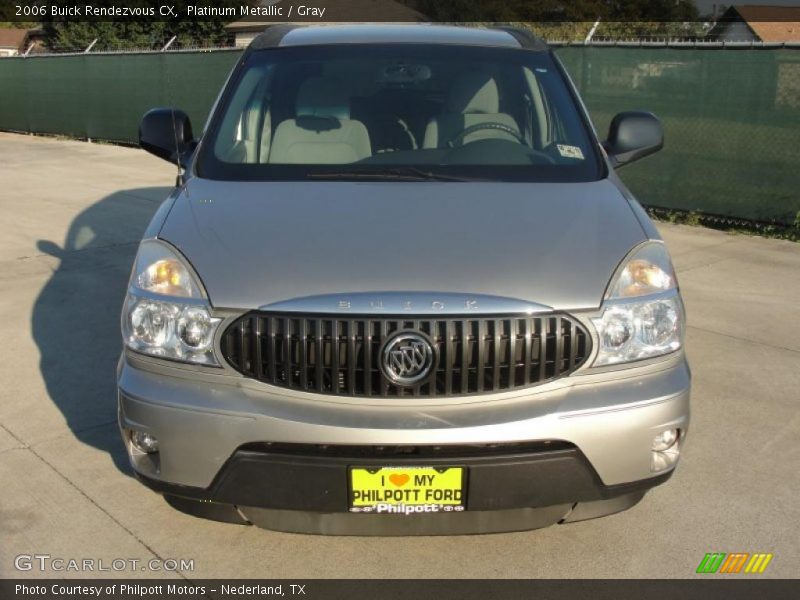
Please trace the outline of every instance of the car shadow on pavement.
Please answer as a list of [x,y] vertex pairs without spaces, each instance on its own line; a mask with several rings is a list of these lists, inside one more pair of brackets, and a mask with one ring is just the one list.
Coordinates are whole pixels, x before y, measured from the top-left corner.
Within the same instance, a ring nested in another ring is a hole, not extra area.
[[62,246],[51,240],[38,240],[38,251],[59,258],[58,265],[35,301],[32,317],[32,333],[40,354],[40,368],[49,396],[63,415],[70,429],[78,440],[108,453],[118,469],[126,474],[131,472],[116,425],[117,412],[115,374],[121,348],[120,313],[132,264],[139,241],[155,211],[170,192],[169,188],[152,187],[115,192],[92,205],[76,216],[70,225]]

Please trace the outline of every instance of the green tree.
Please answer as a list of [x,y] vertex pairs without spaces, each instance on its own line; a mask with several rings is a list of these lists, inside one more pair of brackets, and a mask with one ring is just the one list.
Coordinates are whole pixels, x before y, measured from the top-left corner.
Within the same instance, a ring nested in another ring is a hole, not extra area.
[[[230,37],[223,27],[233,19],[207,17],[195,19],[189,19],[183,16],[162,20],[156,12],[156,17],[134,18],[112,21],[46,17],[42,20],[47,46],[54,51],[73,51],[83,49],[96,39],[95,50],[113,50],[135,48],[160,48],[173,36],[177,36],[174,47],[198,46],[205,47],[224,45],[230,42]],[[214,6],[237,8],[243,4],[255,4],[258,0],[218,0]],[[159,2],[143,0],[137,2],[126,1],[125,6],[154,6],[158,12]],[[99,7],[121,6],[117,0],[95,0],[93,5]],[[194,3],[186,0],[174,0],[178,15],[185,15],[184,6]],[[52,0],[53,5],[74,6],[74,0]]]
[[593,21],[598,18],[607,21],[686,21],[698,20],[697,8],[691,0],[400,0],[405,4],[428,16],[432,21],[455,22],[476,21],[480,22],[527,21]]

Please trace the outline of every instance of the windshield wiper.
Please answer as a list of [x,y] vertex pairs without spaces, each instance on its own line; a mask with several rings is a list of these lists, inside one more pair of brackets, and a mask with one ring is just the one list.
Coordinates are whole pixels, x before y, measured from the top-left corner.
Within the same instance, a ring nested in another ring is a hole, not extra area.
[[394,181],[434,181],[457,182],[469,182],[490,181],[485,179],[443,174],[424,170],[417,167],[404,167],[400,168],[380,169],[376,170],[338,171],[308,174],[307,178],[314,179],[331,180],[336,179],[353,180]]

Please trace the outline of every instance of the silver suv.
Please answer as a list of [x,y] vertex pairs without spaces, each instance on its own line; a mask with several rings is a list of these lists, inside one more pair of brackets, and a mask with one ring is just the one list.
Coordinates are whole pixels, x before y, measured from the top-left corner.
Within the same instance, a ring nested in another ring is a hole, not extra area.
[[690,373],[683,350],[684,311],[670,257],[650,220],[613,170],[662,148],[660,122],[648,112],[623,112],[614,118],[606,141],[601,143],[562,64],[544,43],[522,30],[408,26],[272,27],[253,41],[234,68],[198,141],[184,112],[173,108],[153,109],[140,122],[141,147],[186,169],[173,192],[153,217],[139,248],[122,313],[124,348],[118,367],[119,423],[134,471],[144,484],[163,493],[172,506],[196,515],[287,531],[335,534],[440,534],[522,530],[610,514],[634,506],[649,489],[667,480],[676,466],[689,424]]

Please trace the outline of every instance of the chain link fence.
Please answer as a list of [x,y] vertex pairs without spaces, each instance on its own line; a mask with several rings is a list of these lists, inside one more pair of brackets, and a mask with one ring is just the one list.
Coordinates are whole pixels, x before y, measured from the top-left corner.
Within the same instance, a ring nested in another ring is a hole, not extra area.
[[[589,45],[572,42],[553,42],[582,95],[602,138],[613,115],[622,110],[647,109],[657,114],[665,125],[666,145],[662,153],[620,171],[623,179],[645,205],[668,210],[694,211],[726,217],[792,225],[800,212],[800,48],[720,44],[682,40],[598,40]],[[165,53],[124,48],[114,52],[45,55],[0,59],[0,129],[136,143],[140,115],[153,106],[177,106],[187,111],[197,129],[201,128],[223,81],[240,54],[239,48],[171,49]]]

